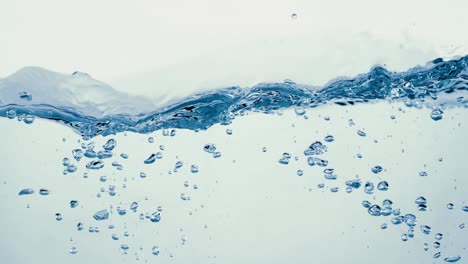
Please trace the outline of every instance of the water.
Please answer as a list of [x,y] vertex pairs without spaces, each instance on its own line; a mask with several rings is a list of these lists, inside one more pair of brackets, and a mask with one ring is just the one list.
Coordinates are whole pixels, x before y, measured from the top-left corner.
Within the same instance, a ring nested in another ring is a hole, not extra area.
[[[234,87],[198,94],[168,105],[156,107],[142,98],[122,95],[116,92],[96,90],[98,106],[81,101],[79,92],[64,96],[67,87],[54,80],[66,80],[74,85],[97,84],[87,75],[60,75],[30,67],[0,82],[0,124],[3,132],[1,157],[3,169],[1,195],[7,203],[2,203],[2,226],[8,226],[2,237],[2,245],[8,249],[3,257],[19,263],[31,263],[33,257],[18,253],[21,248],[39,248],[43,256],[69,263],[82,263],[99,255],[106,260],[135,263],[155,262],[203,263],[283,263],[293,259],[295,263],[309,263],[311,259],[321,263],[374,263],[376,257],[392,252],[382,263],[409,262],[413,263],[444,262],[460,262],[466,259],[466,229],[462,227],[468,215],[465,153],[468,115],[466,98],[468,56],[448,62],[437,60],[402,73],[392,73],[379,66],[355,78],[334,80],[322,88],[286,82],[260,84],[250,89]],[[49,238],[46,242],[29,239],[30,235]],[[20,92],[27,92],[31,99],[19,96]],[[48,94],[44,87],[49,87],[54,94]]]

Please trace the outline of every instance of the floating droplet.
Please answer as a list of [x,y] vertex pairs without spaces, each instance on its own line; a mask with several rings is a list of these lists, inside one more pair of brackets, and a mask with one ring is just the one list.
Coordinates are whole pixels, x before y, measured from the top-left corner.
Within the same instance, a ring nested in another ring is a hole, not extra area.
[[443,236],[443,234],[439,233],[438,232],[435,236],[435,239],[438,240],[442,240]]
[[56,216],[56,220],[59,221],[63,220],[63,216],[59,213],[56,213],[55,216]]
[[447,209],[452,210],[454,208],[454,204],[452,203],[448,203],[447,205]]
[[430,115],[431,117],[434,121],[438,121],[442,119],[443,118],[443,114],[444,112],[439,108],[437,108],[433,110]]
[[193,173],[198,173],[199,171],[199,167],[196,165],[191,165],[190,171]]
[[284,164],[285,165],[289,164],[289,159],[290,161],[291,156],[290,154],[285,152],[282,157],[278,162],[281,164]]
[[389,187],[388,182],[384,181],[383,181],[379,183],[378,182],[377,189],[380,191],[387,191]]
[[431,230],[431,227],[430,227],[426,225],[422,225],[420,228],[423,234],[427,234],[426,235],[430,234]]
[[382,166],[378,165],[377,165],[373,167],[372,166],[371,170],[374,174],[378,174],[379,173],[383,170]]
[[459,261],[461,258],[462,257],[458,255],[456,256],[450,256],[445,258],[444,261],[449,263],[453,263]]
[[152,254],[156,256],[158,256],[160,252],[159,246],[153,246],[152,249]]
[[203,151],[213,154],[216,150],[216,146],[213,144],[206,144],[203,149],[205,150]]
[[77,253],[78,251],[76,247],[72,247],[69,251],[70,252],[68,253],[73,255]]
[[364,188],[364,192],[368,194],[372,194],[374,189],[374,184],[371,182],[367,181],[365,184]]
[[442,245],[438,242],[434,242],[433,244],[434,248],[437,248],[435,249],[440,248],[440,245]]
[[408,240],[408,235],[406,234],[402,234],[401,236],[401,240],[405,242]]
[[107,209],[106,209],[99,211],[94,214],[93,217],[94,219],[98,221],[107,220],[109,217],[109,213]]
[[116,145],[116,141],[114,139],[110,139],[103,145],[103,149],[108,151],[112,151],[115,147]]
[[153,137],[149,137],[148,140],[149,143],[154,143],[154,138]]
[[155,162],[156,158],[156,154],[152,153],[154,154],[151,154],[145,161],[144,159],[144,164],[151,164]]
[[42,188],[39,190],[39,194],[44,196],[49,195],[49,190],[45,189],[46,188]]
[[304,151],[304,155],[308,156],[313,155],[320,155],[327,151],[327,146],[323,144],[319,141],[317,141],[313,143]]
[[424,197],[420,196],[422,197],[418,197],[415,201],[415,203],[419,205],[424,204],[428,203],[427,202],[427,201]]
[[297,19],[298,15],[295,13],[294,12],[291,16],[292,19],[295,20]]
[[86,165],[87,170],[88,169],[91,169],[95,170],[100,169],[104,167],[104,162],[103,162],[99,160],[95,160],[90,162]]
[[368,213],[373,216],[380,216],[381,214],[381,210],[380,206],[376,205],[372,205],[368,210]]
[[359,130],[358,129],[357,134],[362,137],[366,137],[367,133],[361,130]]
[[19,98],[27,101],[31,101],[32,99],[32,95],[27,92],[24,91],[19,93]]
[[387,229],[387,225],[388,224],[384,223],[382,224],[381,224],[380,228],[383,229]]
[[30,188],[25,188],[27,189],[23,189],[17,194],[21,196],[22,195],[29,195],[34,193],[34,190]]
[[406,214],[404,217],[405,222],[408,226],[412,227],[410,226],[415,226],[417,223],[416,218],[417,217],[412,214]]
[[70,203],[70,207],[73,208],[77,207],[79,204],[80,203],[76,200],[71,200]]
[[468,206],[463,206],[462,209],[462,211],[467,212],[468,212]]
[[433,257],[434,258],[439,258],[441,256],[441,252],[438,252],[434,254]]
[[72,154],[76,161],[79,161],[83,158],[84,154],[82,150],[80,149],[74,149],[72,152]]
[[331,135],[327,135],[324,139],[325,142],[333,142],[334,141],[334,137]]
[[232,129],[226,129],[226,134],[228,135],[232,135]]

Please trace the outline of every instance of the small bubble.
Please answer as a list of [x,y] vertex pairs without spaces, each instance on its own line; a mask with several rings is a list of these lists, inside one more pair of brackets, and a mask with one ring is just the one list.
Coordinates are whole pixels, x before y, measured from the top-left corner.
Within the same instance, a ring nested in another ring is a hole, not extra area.
[[447,205],[447,209],[452,210],[454,208],[454,204],[452,203],[448,203]]
[[44,196],[49,195],[49,190],[45,189],[46,188],[42,188],[39,190],[39,194]]
[[444,261],[448,263],[453,263],[459,261],[461,258],[461,256],[457,255],[455,256],[450,256],[445,258]]
[[433,247],[437,249],[438,247],[439,249],[441,244],[438,242],[434,242],[433,245]]
[[297,175],[299,176],[303,176],[303,170],[297,170]]
[[387,229],[387,225],[388,224],[384,223],[382,224],[381,224],[380,228],[383,229]]
[[428,175],[427,172],[423,172],[425,171],[421,172],[420,171],[419,176],[424,177],[426,177]]
[[56,220],[59,221],[63,220],[63,216],[59,213],[56,213],[55,216],[56,216]]
[[434,254],[433,257],[434,258],[439,258],[441,256],[441,252],[438,252]]
[[361,130],[359,130],[358,129],[357,134],[362,137],[366,137],[367,133]]
[[77,253],[78,251],[76,247],[72,247],[69,251],[70,252],[68,253],[73,255]]
[[438,121],[442,119],[443,117],[444,112],[439,108],[434,109],[431,113],[430,116],[434,121]]
[[232,129],[226,129],[226,134],[228,135],[232,135]]
[[388,182],[386,181],[381,181],[383,182],[379,182],[377,186],[377,189],[380,191],[387,191],[389,187]]
[[154,143],[154,138],[153,137],[149,137],[148,140],[149,143]]
[[438,232],[435,236],[435,239],[438,240],[442,240],[443,236],[443,234],[439,233]]
[[408,240],[408,235],[406,234],[402,234],[401,236],[401,240],[405,242]]
[[379,173],[383,170],[382,166],[378,165],[377,165],[373,167],[372,166],[371,170],[374,174],[378,174]]
[[153,246],[152,249],[152,254],[156,256],[157,256],[161,253],[160,252],[159,246]]
[[296,13],[292,13],[294,14],[291,14],[291,18],[294,20],[295,20],[299,17],[298,16]]

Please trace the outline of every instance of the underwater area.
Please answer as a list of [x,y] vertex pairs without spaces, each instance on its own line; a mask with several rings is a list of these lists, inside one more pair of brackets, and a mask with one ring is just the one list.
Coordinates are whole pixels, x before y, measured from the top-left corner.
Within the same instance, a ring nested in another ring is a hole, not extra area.
[[375,66],[367,73],[348,78],[337,78],[322,86],[302,85],[292,81],[260,83],[248,88],[236,86],[202,92],[157,106],[145,97],[124,94],[82,72],[62,74],[35,67],[28,67],[0,80],[0,155],[1,239],[1,259],[8,263],[79,263],[445,263],[464,263],[467,258],[468,186],[466,153],[468,129],[468,55],[447,60],[437,59],[401,72],[390,71],[381,66]]

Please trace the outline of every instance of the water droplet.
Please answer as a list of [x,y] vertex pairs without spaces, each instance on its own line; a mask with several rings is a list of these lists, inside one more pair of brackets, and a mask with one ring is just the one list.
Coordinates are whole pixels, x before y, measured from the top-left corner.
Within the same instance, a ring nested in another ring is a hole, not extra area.
[[402,216],[396,216],[398,217],[391,218],[391,220],[392,224],[397,225],[402,224],[404,222],[405,218]]
[[84,224],[80,222],[79,222],[76,227],[77,229],[77,231],[82,231],[84,228]]
[[367,200],[363,200],[365,201],[362,201],[362,206],[365,208],[370,208],[372,204],[368,201]]
[[373,216],[380,216],[381,214],[381,210],[380,206],[376,205],[372,205],[368,210],[368,213]]
[[388,182],[384,181],[383,181],[379,183],[378,182],[377,188],[378,190],[383,191],[387,191],[389,187]]
[[160,252],[159,246],[153,246],[152,249],[152,254],[156,256],[158,256]]
[[182,167],[183,166],[183,162],[181,161],[177,161],[175,165],[175,168],[176,170]]
[[419,176],[424,177],[426,177],[428,175],[427,172],[421,172],[420,171]]
[[292,19],[295,20],[297,19],[298,15],[295,13],[294,12],[291,16]]
[[103,145],[103,149],[107,151],[111,151],[115,148],[116,144],[116,141],[114,139],[110,139]]
[[129,248],[130,247],[126,244],[122,244],[120,247],[122,250],[127,251]]
[[408,240],[408,235],[406,234],[402,234],[401,236],[401,240],[405,242]]
[[387,229],[387,225],[388,224],[384,223],[382,224],[381,224],[380,228],[383,229]]
[[447,209],[452,210],[454,208],[454,204],[452,203],[448,203],[447,205]]
[[131,206],[130,204],[130,209],[131,211],[136,212],[138,207],[138,203],[136,202],[132,202]]
[[154,154],[151,154],[145,161],[144,159],[144,164],[151,164],[155,162],[156,158],[156,154],[152,153]]
[[72,152],[72,154],[74,158],[76,161],[80,161],[83,158],[84,154],[82,150],[80,149],[74,149]]
[[415,226],[417,223],[416,218],[417,217],[412,214],[407,214],[404,216],[404,220],[407,225],[411,227],[411,226]]
[[362,137],[366,137],[367,133],[361,130],[359,130],[358,129],[357,134]]
[[422,225],[420,228],[423,234],[427,234],[426,235],[430,234],[431,230],[431,227],[430,227],[426,225]]
[[331,135],[327,135],[324,139],[325,142],[333,142],[334,141],[334,137]]
[[151,214],[150,218],[149,218],[151,222],[159,222],[161,219],[161,215],[159,209],[158,211],[153,213],[154,214]]
[[313,166],[317,165],[321,167],[324,167],[328,165],[328,161],[326,160],[321,159],[316,157],[308,157],[307,162],[309,166]]
[[262,147],[262,152],[266,152],[267,150],[267,148],[266,147]]
[[213,144],[206,144],[203,149],[205,150],[203,151],[213,154],[216,150],[216,146]]
[[433,257],[434,258],[439,258],[441,256],[441,252],[438,252],[434,254]]
[[23,121],[26,124],[32,124],[34,122],[35,118],[35,116],[28,114],[24,116]]
[[127,155],[129,154],[121,153],[120,156],[124,159],[128,159],[129,156]]
[[39,190],[39,194],[44,196],[49,195],[49,190],[45,189],[46,188],[42,188]]
[[73,208],[77,207],[79,204],[80,203],[76,200],[71,200],[70,203],[70,207]]
[[437,248],[435,249],[440,248],[440,243],[438,242],[434,242],[433,244],[434,248]]
[[56,213],[55,216],[56,216],[56,220],[59,221],[63,220],[63,216],[59,213]]
[[96,212],[93,216],[94,219],[98,221],[107,220],[109,217],[109,213],[107,209],[103,209],[103,210]]
[[76,247],[72,247],[69,251],[70,252],[68,253],[73,255],[77,253],[78,251]]
[[368,194],[372,194],[374,189],[374,184],[371,182],[367,181],[365,184],[364,188],[364,192]]
[[437,108],[433,110],[430,115],[431,117],[434,121],[438,121],[442,119],[443,117],[444,112],[439,108]]
[[418,197],[415,201],[415,203],[419,205],[424,204],[428,203],[427,202],[427,201],[424,197],[420,196],[422,197]]
[[27,101],[31,101],[32,99],[32,95],[25,91],[19,93],[19,98]]
[[109,151],[100,151],[97,153],[97,157],[100,159],[104,159],[111,158],[113,155],[113,153]]
[[290,154],[285,152],[282,157],[278,162],[281,164],[284,164],[285,165],[289,164],[289,159],[290,161],[291,156]]
[[112,234],[111,237],[113,240],[119,240],[119,236],[116,234]]
[[361,188],[360,187],[361,185],[361,181],[358,179],[354,179],[356,180],[349,180],[345,182],[346,185],[355,189]]
[[226,129],[226,134],[228,135],[232,135],[232,129]]
[[327,146],[323,144],[319,141],[317,141],[313,143],[304,151],[304,155],[306,156],[315,155],[320,155],[327,151]]
[[198,173],[199,171],[199,167],[196,165],[191,165],[190,171],[193,173]]
[[430,246],[426,243],[424,243],[423,247],[424,251],[428,251],[429,247]]
[[463,206],[462,209],[462,211],[467,212],[468,212],[468,206]]
[[378,165],[377,165],[373,167],[372,166],[371,170],[374,174],[378,174],[379,173],[383,170],[382,166]]
[[435,236],[435,239],[438,240],[442,240],[443,236],[443,234],[439,233],[438,232]]
[[16,117],[16,111],[12,109],[8,110],[6,113],[6,117],[10,119],[12,119]]
[[459,226],[459,229],[464,229],[465,228],[465,224],[463,223],[462,222]]
[[30,188],[25,188],[27,189],[23,189],[17,194],[21,196],[22,195],[29,195],[34,193],[34,190]]
[[221,157],[221,152],[214,152],[213,155],[214,158],[218,158]]
[[458,255],[456,256],[450,256],[445,258],[444,261],[449,263],[453,263],[459,261],[461,258],[462,257]]
[[90,161],[86,166],[87,169],[91,169],[95,170],[100,169],[104,167],[104,162],[103,162],[99,160],[93,160],[95,161]]
[[334,187],[329,190],[334,193],[335,193],[339,191],[339,187]]
[[153,137],[149,137],[148,140],[149,143],[154,143],[154,138]]

